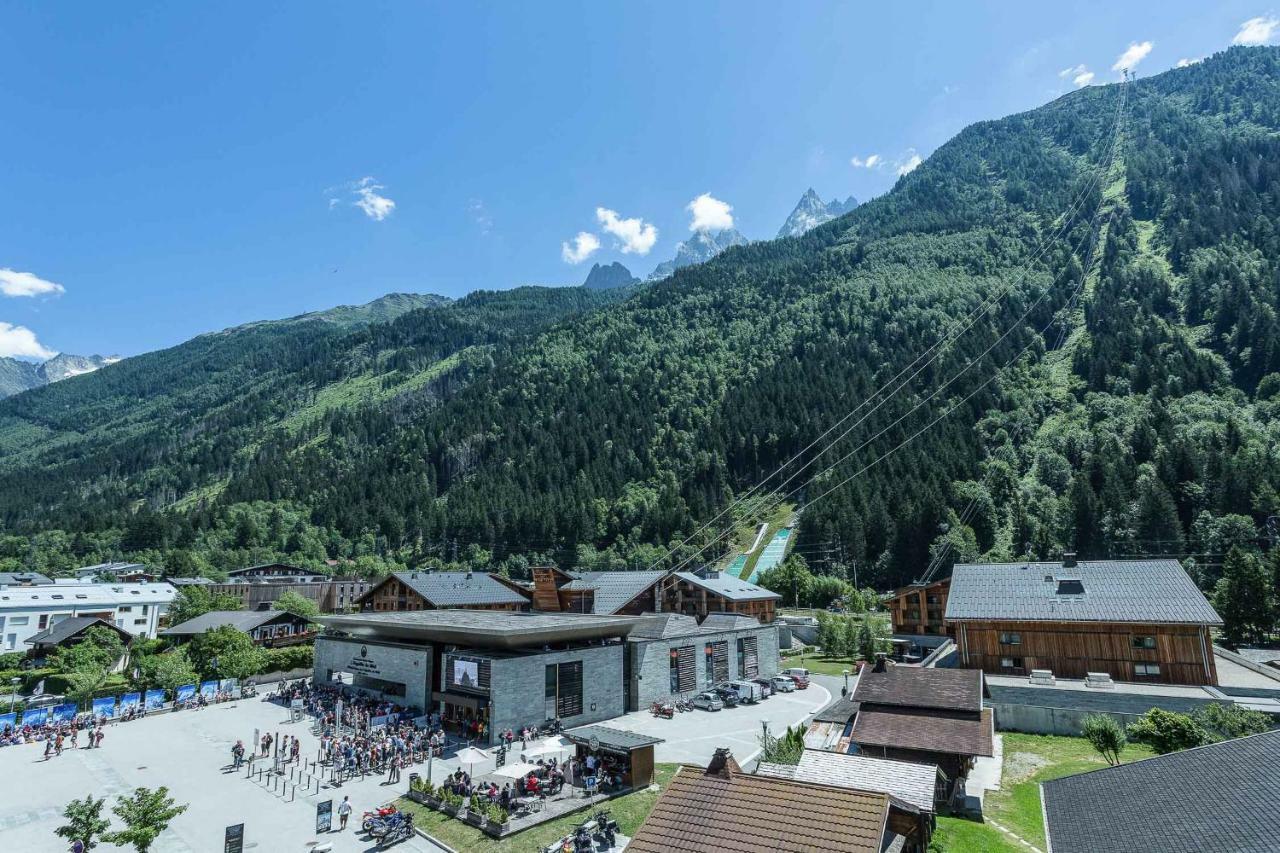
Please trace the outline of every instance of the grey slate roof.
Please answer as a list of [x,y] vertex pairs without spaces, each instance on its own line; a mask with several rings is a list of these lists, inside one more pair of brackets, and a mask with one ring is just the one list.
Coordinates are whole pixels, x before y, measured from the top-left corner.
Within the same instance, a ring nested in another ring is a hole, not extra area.
[[395,572],[394,576],[433,605],[440,608],[481,605],[518,604],[528,603],[528,599],[483,572],[419,572]]
[[1280,790],[1280,731],[1274,731],[1045,782],[1041,784],[1049,853],[1091,853],[1102,850],[1123,850],[1127,853],[1197,853],[1210,850],[1237,853],[1274,853],[1280,846],[1280,825],[1276,817],[1277,794]]
[[65,619],[55,624],[43,631],[29,638],[25,642],[32,645],[56,645],[95,625],[101,625],[117,632],[124,638],[132,639],[133,635],[109,622],[98,617],[79,616]]
[[704,632],[713,631],[746,630],[763,627],[758,619],[748,615],[731,613],[709,613],[702,622],[701,627]]
[[8,585],[12,586],[23,585],[51,585],[55,582],[47,576],[36,572],[0,572],[0,585]]
[[760,762],[756,772],[762,775],[813,783],[889,794],[927,813],[934,813],[935,786],[939,770],[937,765],[902,761],[809,749],[802,753],[799,764],[789,765]]
[[780,595],[743,579],[721,572],[714,577],[703,577],[691,572],[676,572],[679,578],[693,584],[704,588],[731,601],[741,601],[775,599],[781,599]]
[[[578,572],[571,573],[575,579],[561,588],[576,589],[595,589],[593,613],[597,615],[612,615],[665,576],[667,571],[612,571]],[[578,587],[579,582],[585,585]]]
[[869,668],[864,667],[853,690],[852,700],[864,705],[869,704],[966,712],[975,714],[982,710],[985,689],[983,673],[979,670],[960,670],[895,666],[888,666],[884,672],[875,672]]
[[813,722],[826,722],[846,725],[859,710],[860,705],[850,697],[842,697],[830,703],[815,714]]
[[[992,564],[958,564],[954,567],[945,615],[946,620],[1084,621],[1099,622],[1173,623],[1219,625],[1222,621],[1182,567],[1172,559],[1083,561],[1065,570],[1060,562]],[[1059,579],[1079,580],[1085,589],[1083,595],[1057,595]]]
[[695,635],[699,633],[699,626],[696,619],[690,616],[670,613],[663,613],[639,617],[639,621],[628,636],[630,640],[664,639],[681,636]]
[[163,636],[185,636],[196,635],[225,626],[230,626],[241,632],[247,632],[280,617],[292,618],[292,614],[278,610],[253,611],[211,611],[159,632]]

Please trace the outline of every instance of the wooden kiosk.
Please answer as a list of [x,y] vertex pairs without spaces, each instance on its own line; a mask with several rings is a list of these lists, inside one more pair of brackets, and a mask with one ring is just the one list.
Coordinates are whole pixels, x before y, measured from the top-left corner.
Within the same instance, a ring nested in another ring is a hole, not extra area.
[[562,736],[576,745],[576,757],[584,763],[589,755],[608,764],[620,767],[624,787],[635,789],[649,786],[653,782],[654,770],[654,746],[664,741],[661,739],[596,725],[589,725],[565,731]]

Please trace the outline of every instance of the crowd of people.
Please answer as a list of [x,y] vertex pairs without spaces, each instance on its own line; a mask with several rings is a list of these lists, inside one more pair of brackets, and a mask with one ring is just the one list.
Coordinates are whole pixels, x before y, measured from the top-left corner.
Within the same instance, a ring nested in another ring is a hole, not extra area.
[[78,748],[81,731],[87,735],[86,748],[99,748],[105,736],[104,732],[109,720],[103,714],[96,717],[88,712],[66,721],[50,721],[38,726],[5,724],[0,730],[0,746],[7,746],[41,742],[45,743],[45,759],[60,755],[65,747]]

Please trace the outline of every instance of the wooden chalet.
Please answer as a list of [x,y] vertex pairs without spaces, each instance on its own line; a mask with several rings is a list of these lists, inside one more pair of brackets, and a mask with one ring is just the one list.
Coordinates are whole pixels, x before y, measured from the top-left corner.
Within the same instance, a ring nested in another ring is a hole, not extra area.
[[537,611],[548,612],[583,613],[598,615],[642,615],[658,612],[659,586],[668,575],[668,571],[611,571],[579,572],[567,571],[554,567],[534,567],[533,572],[532,604]]
[[1084,678],[1091,673],[1105,673],[1117,681],[1216,686],[1217,676],[1210,631],[1222,621],[1182,567],[1175,560],[1079,561],[1067,555],[1063,561],[1004,564],[960,564],[954,567],[946,613],[947,624],[953,629],[962,666],[1005,675],[1028,675],[1034,670],[1047,671],[1060,678]]
[[728,573],[714,570],[702,570],[698,572],[676,572],[670,575],[663,584],[663,611],[694,616],[701,620],[711,613],[732,613],[751,617],[762,623],[772,623],[776,617],[776,604],[781,599],[780,595]]
[[486,572],[441,572],[421,571],[394,572],[354,601],[358,610],[380,612],[432,610],[439,609],[465,609],[524,612],[530,609],[530,599],[511,585],[501,582]]
[[941,635],[949,633],[944,617],[951,583],[949,578],[925,584],[918,583],[899,588],[885,601],[890,613],[893,633],[915,635]]
[[891,665],[880,659],[874,667],[863,667],[851,698],[854,709],[848,737],[850,753],[927,765],[936,765],[940,770],[936,800],[941,804],[952,804],[964,796],[965,782],[977,758],[993,756],[994,734],[993,711],[984,705],[986,690],[983,674],[975,670],[924,668]]

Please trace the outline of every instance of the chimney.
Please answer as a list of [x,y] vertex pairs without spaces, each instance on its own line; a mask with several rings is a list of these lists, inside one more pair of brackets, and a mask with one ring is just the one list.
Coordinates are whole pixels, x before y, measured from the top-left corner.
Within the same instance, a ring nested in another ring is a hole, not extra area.
[[1062,564],[1063,568],[1075,568],[1077,564],[1076,553],[1077,552],[1069,551],[1063,553],[1062,560]]
[[716,749],[713,757],[707,767],[704,775],[716,775],[729,780],[734,773],[741,773],[741,769],[733,757],[729,748],[722,747]]
[[471,580],[473,576],[472,571],[468,569],[465,576],[467,580]]
[[876,661],[872,670],[875,673],[884,673],[887,669],[886,657],[884,653],[876,653]]

